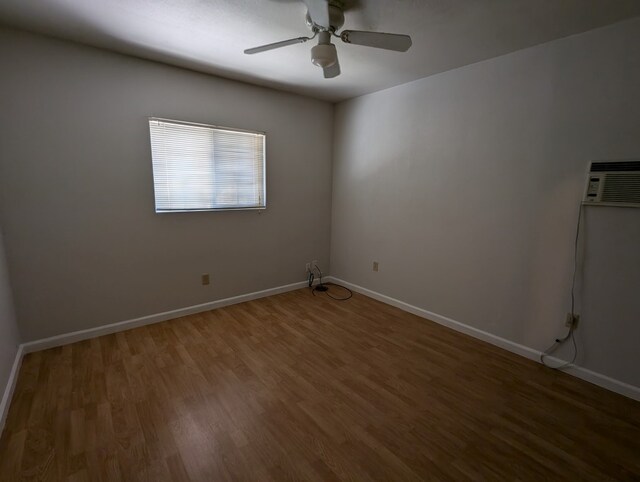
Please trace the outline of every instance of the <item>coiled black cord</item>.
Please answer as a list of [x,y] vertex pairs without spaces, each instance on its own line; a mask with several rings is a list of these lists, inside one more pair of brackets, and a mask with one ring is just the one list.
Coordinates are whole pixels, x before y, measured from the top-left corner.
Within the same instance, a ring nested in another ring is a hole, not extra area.
[[[319,276],[319,284],[313,288],[312,285],[314,276],[311,271],[309,281],[309,286],[312,287],[312,291],[313,296],[316,296],[316,291],[326,293],[328,297],[338,301],[345,301],[353,297],[353,292],[349,288],[335,283],[331,283],[323,284],[322,279],[322,272],[318,266],[314,264],[314,268],[318,270]],[[329,291],[329,286],[335,286],[344,289],[349,293],[346,297],[337,297],[332,295]]]

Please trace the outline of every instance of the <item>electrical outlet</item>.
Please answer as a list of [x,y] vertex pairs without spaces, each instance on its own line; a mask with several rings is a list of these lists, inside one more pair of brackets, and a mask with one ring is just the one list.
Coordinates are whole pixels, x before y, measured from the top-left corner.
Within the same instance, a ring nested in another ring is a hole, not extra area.
[[373,270],[374,272],[378,272],[379,270],[379,263],[376,261],[374,261],[373,264]]
[[207,273],[205,273],[201,275],[201,281],[202,285],[209,285],[210,283],[210,275]]
[[311,272],[311,263],[306,263],[306,272]]
[[574,315],[571,313],[567,313],[565,324],[566,327],[576,329],[578,325],[580,317],[578,314]]

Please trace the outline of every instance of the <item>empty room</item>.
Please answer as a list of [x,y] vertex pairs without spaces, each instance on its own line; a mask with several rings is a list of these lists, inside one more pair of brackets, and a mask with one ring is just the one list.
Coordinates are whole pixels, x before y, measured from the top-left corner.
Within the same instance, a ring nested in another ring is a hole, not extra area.
[[223,481],[438,480],[443,481],[640,480],[640,3],[636,0],[84,0],[2,0],[0,12],[0,481]]

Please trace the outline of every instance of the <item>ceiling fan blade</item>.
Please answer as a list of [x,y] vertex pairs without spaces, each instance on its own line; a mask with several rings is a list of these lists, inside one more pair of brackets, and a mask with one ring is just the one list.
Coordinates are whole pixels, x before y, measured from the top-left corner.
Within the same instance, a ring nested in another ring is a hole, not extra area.
[[376,32],[362,31],[344,30],[340,35],[342,40],[346,43],[354,44],[390,50],[404,52],[408,50],[412,44],[411,37],[407,35]]
[[329,67],[323,69],[324,77],[325,78],[334,78],[340,75],[341,71],[338,59],[336,58],[336,63]]
[[244,50],[244,54],[254,54],[263,52],[287,46],[292,45],[299,43],[303,43],[311,39],[311,37],[300,37],[298,38],[290,39],[265,45]]
[[303,1],[307,7],[311,20],[317,25],[328,29],[330,27],[329,6],[328,0],[303,0]]

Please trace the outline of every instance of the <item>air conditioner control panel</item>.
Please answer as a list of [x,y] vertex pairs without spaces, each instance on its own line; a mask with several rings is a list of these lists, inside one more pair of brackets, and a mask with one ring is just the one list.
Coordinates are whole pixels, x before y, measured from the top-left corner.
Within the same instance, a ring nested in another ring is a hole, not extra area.
[[603,176],[599,174],[595,174],[591,173],[588,180],[586,193],[584,200],[586,202],[596,202],[600,201],[601,193],[601,188],[603,184],[602,179]]

